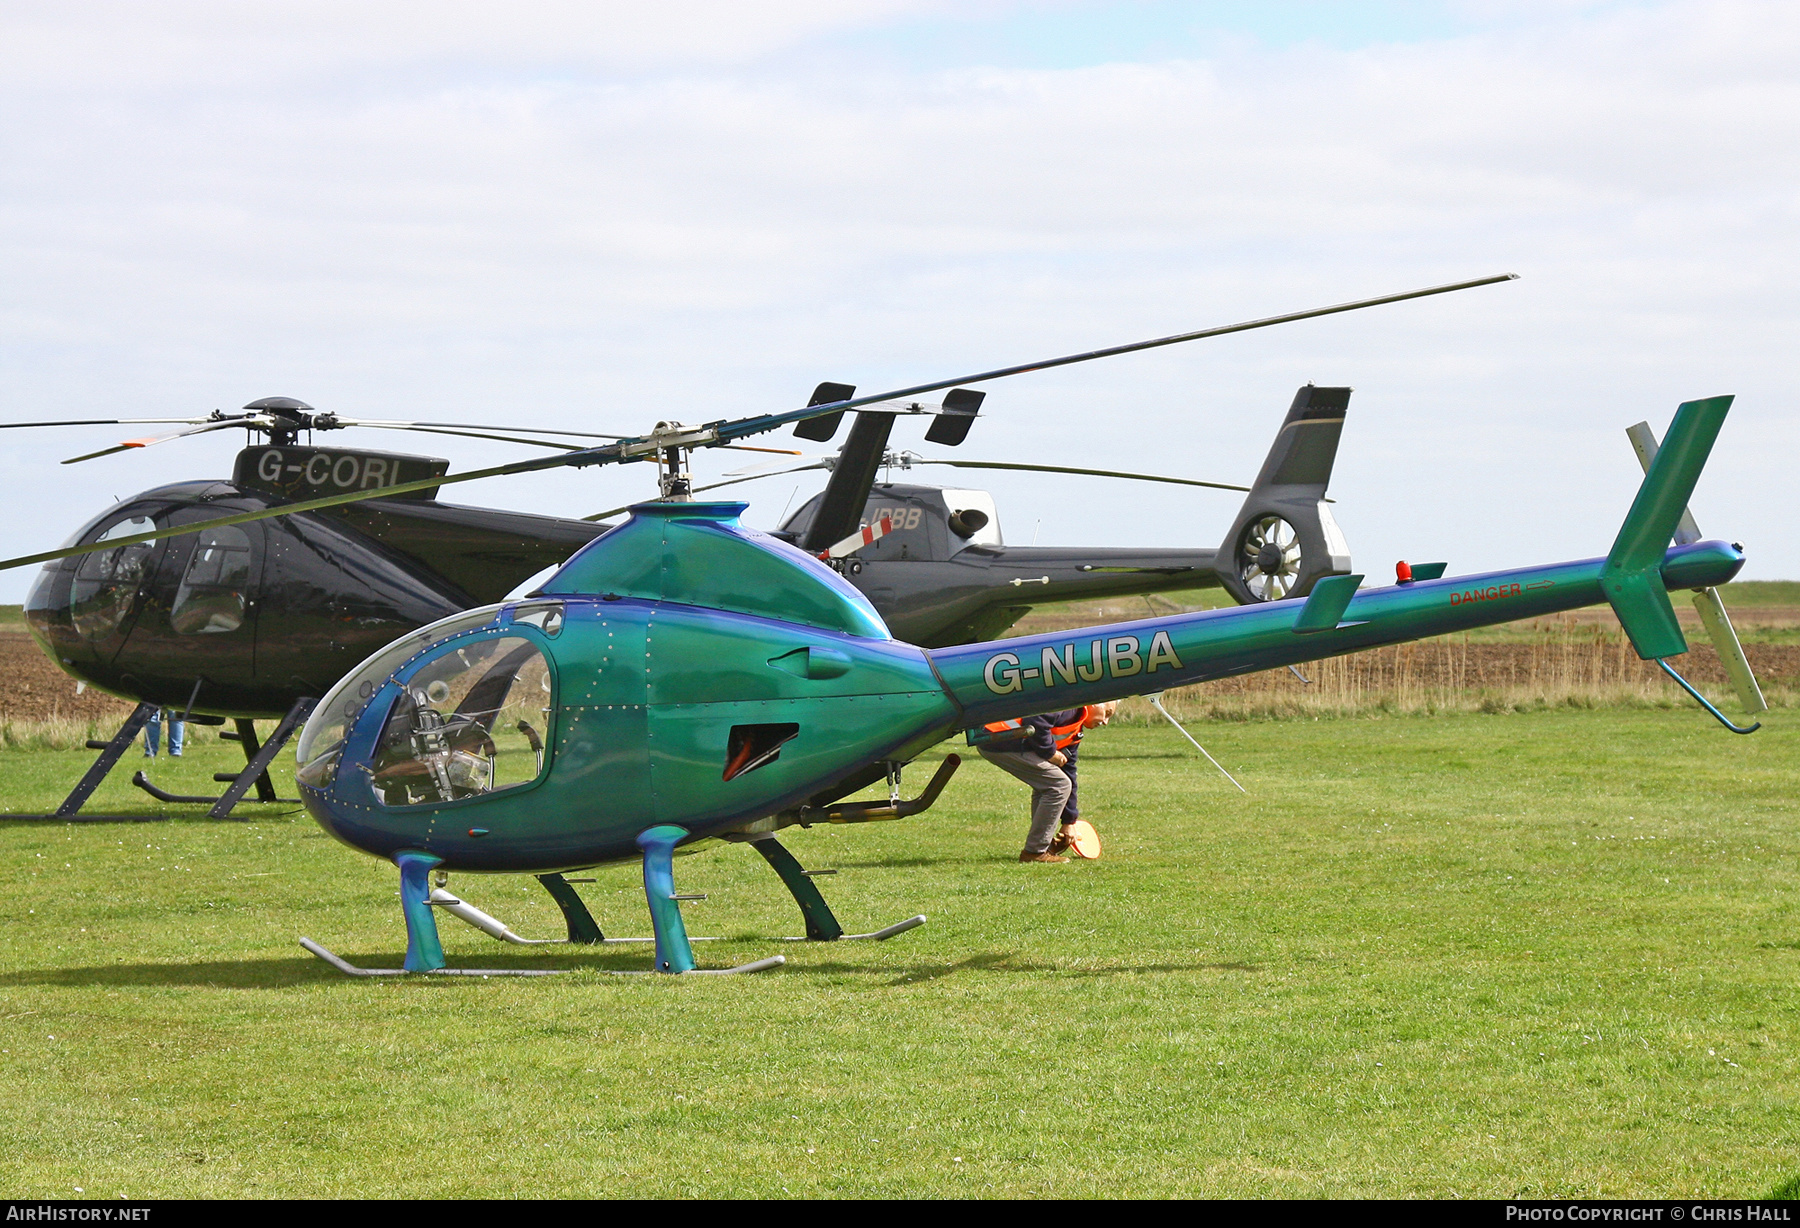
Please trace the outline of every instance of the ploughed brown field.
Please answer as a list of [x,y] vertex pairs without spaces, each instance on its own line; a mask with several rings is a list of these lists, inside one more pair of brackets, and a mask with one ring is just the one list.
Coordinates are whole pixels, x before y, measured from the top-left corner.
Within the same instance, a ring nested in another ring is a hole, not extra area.
[[19,630],[0,630],[0,676],[7,678],[7,685],[0,689],[0,722],[89,721],[117,726],[132,709],[133,704],[88,687],[78,694],[76,681],[58,668],[28,634]]
[[[1469,636],[1453,636],[1367,652],[1302,667],[1304,675],[1346,696],[1366,699],[1388,692],[1402,697],[1436,692],[1534,689],[1552,691],[1628,686],[1671,687],[1654,665],[1639,660],[1626,642],[1611,611],[1603,607],[1488,629]],[[104,726],[122,721],[132,704],[88,687],[79,691],[76,682],[53,664],[14,617],[0,622],[0,670],[9,684],[0,690],[0,722],[89,721]],[[1800,627],[1800,606],[1748,604],[1732,609],[1750,661],[1765,686],[1800,686],[1800,642],[1793,642]],[[1042,607],[1018,622],[1012,634],[1026,634],[1130,620],[1192,607],[1160,597]],[[1191,687],[1191,698],[1303,694],[1307,686],[1283,668]],[[1695,682],[1725,684],[1726,675],[1688,603],[1677,599],[1676,606],[1694,649],[1672,663]],[[1219,594],[1207,593],[1209,606],[1221,600]],[[1736,594],[1726,590],[1728,608]]]

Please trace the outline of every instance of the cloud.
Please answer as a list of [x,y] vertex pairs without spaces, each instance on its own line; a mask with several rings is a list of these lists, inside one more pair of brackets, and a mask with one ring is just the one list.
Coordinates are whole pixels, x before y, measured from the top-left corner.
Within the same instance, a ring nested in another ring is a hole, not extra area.
[[[1678,400],[1732,390],[1741,396],[1695,504],[1703,528],[1745,538],[1757,576],[1800,575],[1787,463],[1798,440],[1781,383],[1795,319],[1800,16],[1785,5],[1509,6],[1458,35],[1351,47],[1222,39],[1206,55],[1045,68],[908,61],[877,53],[883,30],[948,19],[942,6],[875,4],[743,6],[89,6],[10,10],[0,53],[0,358],[14,418],[210,410],[280,393],[352,415],[495,418],[600,431],[790,407],[823,378],[879,387],[1485,273],[1520,271],[1522,283],[1000,383],[964,453],[1246,480],[1297,383],[1356,385],[1335,493],[1359,563],[1378,575],[1397,557],[1449,557],[1458,570],[1604,553],[1637,479],[1622,428],[1645,417],[1661,428]],[[16,499],[0,516],[10,554],[43,547],[119,493],[227,469],[223,444],[181,444],[64,470],[52,462],[104,441],[85,435],[24,441],[0,465]],[[1106,543],[1214,543],[1233,510],[1226,498],[997,475],[992,484],[1014,537]],[[629,499],[646,479],[631,469],[505,482],[463,499],[578,514]],[[751,513],[772,520],[790,488],[769,481]],[[493,460],[482,445],[445,442],[458,468]],[[1038,10],[992,5],[1015,26]]]

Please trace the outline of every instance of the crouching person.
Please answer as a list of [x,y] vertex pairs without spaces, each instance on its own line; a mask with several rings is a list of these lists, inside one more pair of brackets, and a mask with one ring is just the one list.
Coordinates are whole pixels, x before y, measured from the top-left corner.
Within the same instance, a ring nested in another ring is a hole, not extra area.
[[1019,857],[1020,862],[1063,863],[1068,859],[1051,851],[1074,785],[1062,769],[1068,759],[1055,745],[1053,714],[1026,717],[989,724],[982,730],[987,735],[976,747],[983,758],[1032,788],[1031,821],[1024,848]]

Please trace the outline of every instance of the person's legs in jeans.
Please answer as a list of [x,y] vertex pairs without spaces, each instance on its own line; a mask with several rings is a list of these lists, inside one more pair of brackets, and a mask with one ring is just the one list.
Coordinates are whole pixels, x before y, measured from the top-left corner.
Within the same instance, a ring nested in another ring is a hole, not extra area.
[[1030,786],[1033,791],[1030,826],[1024,850],[1028,855],[1047,852],[1058,830],[1063,812],[1069,798],[1071,782],[1062,769],[1031,754],[1012,752],[992,752],[981,749],[982,757]]

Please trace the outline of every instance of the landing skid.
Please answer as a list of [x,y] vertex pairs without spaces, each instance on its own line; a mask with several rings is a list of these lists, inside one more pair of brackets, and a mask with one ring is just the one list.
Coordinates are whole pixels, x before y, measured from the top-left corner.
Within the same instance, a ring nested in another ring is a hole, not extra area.
[[[846,934],[812,881],[812,874],[832,874],[836,871],[806,871],[772,835],[761,833],[748,841],[778,873],[799,906],[808,931],[803,935],[761,940],[790,942],[883,941],[924,925],[927,919],[922,913],[869,933]],[[655,937],[604,938],[570,883],[559,874],[538,876],[564,912],[570,937],[559,939],[536,939],[523,937],[496,918],[439,886],[431,889],[427,901],[431,907],[440,908],[499,941],[521,946],[566,944],[605,945],[656,942]],[[688,935],[688,942],[713,941],[718,938]]]
[[[496,977],[542,977],[562,975],[575,969],[469,969],[442,967],[412,971],[402,968],[362,968],[351,963],[308,938],[303,937],[298,940],[303,948],[346,975],[359,978],[422,975],[473,977],[485,979]],[[691,969],[683,975],[732,975],[759,972],[785,964],[785,956],[774,956],[725,969]],[[607,974],[620,976],[657,975],[653,970],[607,970]]]
[[[230,813],[242,801],[296,805],[303,804],[300,799],[279,798],[267,770],[283,747],[299,730],[317,702],[311,698],[301,698],[295,702],[265,743],[259,743],[252,720],[236,719],[236,732],[220,731],[221,739],[239,742],[245,754],[246,766],[238,773],[215,773],[214,780],[229,786],[220,797],[171,794],[155,786],[141,770],[134,774],[131,783],[164,803],[209,805],[208,817],[216,819],[241,818]],[[252,788],[256,790],[255,798],[247,797]]]
[[[555,873],[538,876],[562,910],[569,931],[565,939],[526,939],[496,918],[449,892],[442,858],[423,850],[406,850],[392,857],[400,872],[402,909],[407,931],[407,952],[401,969],[361,969],[306,938],[300,938],[302,947],[347,975],[362,977],[417,973],[483,977],[556,975],[571,969],[449,969],[434,915],[439,908],[500,941],[522,946],[569,944],[598,945],[653,942],[653,966],[647,973],[617,972],[621,975],[702,973],[711,975],[755,972],[785,964],[785,957],[774,956],[725,969],[698,969],[679,904],[705,895],[676,893],[673,876],[673,852],[691,833],[676,825],[658,825],[639,834],[645,894],[655,935],[650,939],[606,939],[567,879]],[[873,932],[846,935],[798,862],[767,833],[749,837],[791,890],[805,917],[807,936],[779,941],[885,940],[923,925],[927,918],[920,914]]]

